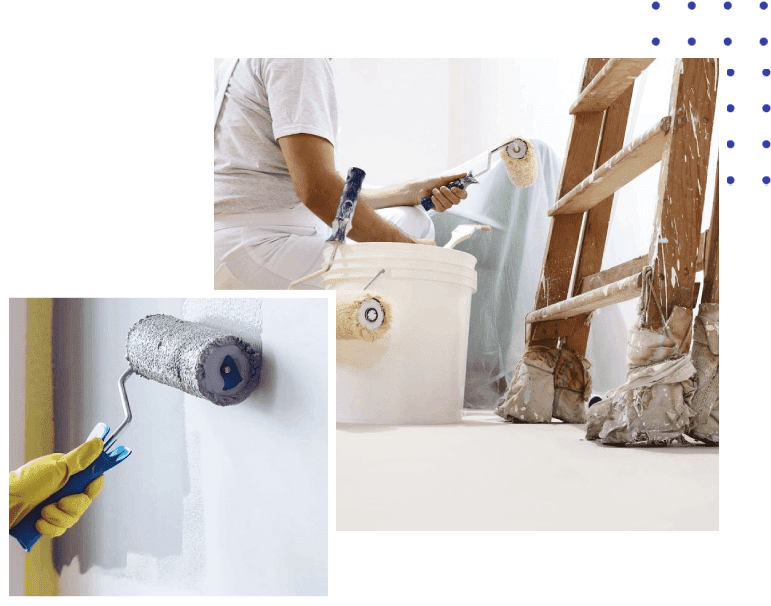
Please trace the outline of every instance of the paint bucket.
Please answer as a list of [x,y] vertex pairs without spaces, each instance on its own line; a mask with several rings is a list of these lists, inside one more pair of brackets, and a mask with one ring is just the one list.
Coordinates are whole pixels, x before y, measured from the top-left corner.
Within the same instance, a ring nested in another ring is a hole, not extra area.
[[[336,394],[337,422],[365,424],[444,424],[460,422],[463,407],[471,298],[477,287],[476,258],[465,252],[431,246],[397,243],[362,243],[339,247],[334,263],[323,279],[325,288],[339,290],[362,290],[381,269],[385,270],[366,291],[380,295],[390,306],[392,313],[390,330],[377,341],[337,339],[337,371]],[[325,253],[327,261],[331,252],[329,248]]]

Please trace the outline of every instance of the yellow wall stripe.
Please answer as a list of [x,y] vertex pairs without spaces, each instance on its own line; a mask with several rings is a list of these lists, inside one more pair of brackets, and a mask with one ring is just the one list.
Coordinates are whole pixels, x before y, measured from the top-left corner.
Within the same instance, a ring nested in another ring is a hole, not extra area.
[[[41,456],[54,452],[54,425],[52,347],[52,325],[53,299],[27,299],[26,363],[25,461],[30,461]],[[49,596],[58,595],[58,578],[53,563],[52,538],[43,536],[26,557],[26,573],[25,588],[27,595],[42,595]]]

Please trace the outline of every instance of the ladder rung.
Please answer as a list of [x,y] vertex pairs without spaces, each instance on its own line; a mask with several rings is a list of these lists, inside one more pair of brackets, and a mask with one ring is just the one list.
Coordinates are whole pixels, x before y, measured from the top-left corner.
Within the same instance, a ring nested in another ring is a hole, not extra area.
[[[580,287],[579,294],[583,294],[601,287],[634,275],[641,272],[648,262],[647,255],[642,255],[603,271],[584,277]],[[706,239],[709,237],[709,229],[701,233],[699,247],[697,253],[695,272],[703,271],[704,267],[704,255]]]
[[582,92],[569,110],[569,114],[603,111],[613,103],[655,59],[647,59],[614,58],[609,60]]
[[531,312],[526,317],[526,323],[530,323],[548,320],[563,319],[590,312],[596,309],[625,301],[640,296],[642,285],[642,272],[590,291]]
[[549,211],[550,216],[565,214],[576,214],[588,211],[661,160],[669,138],[671,119],[668,115],[636,140],[616,154],[560,199],[555,204]]
[[601,287],[634,275],[640,273],[647,264],[647,254],[641,256],[608,269],[585,277],[582,282],[580,287],[579,294],[583,294]]

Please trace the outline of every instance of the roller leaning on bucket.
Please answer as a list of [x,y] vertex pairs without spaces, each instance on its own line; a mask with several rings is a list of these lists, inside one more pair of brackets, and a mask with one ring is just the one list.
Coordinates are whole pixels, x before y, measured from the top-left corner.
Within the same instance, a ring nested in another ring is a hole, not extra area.
[[82,493],[92,481],[124,460],[131,454],[131,449],[117,443],[118,438],[132,421],[132,415],[125,389],[125,380],[133,374],[179,389],[184,392],[210,401],[218,406],[227,406],[243,402],[259,385],[262,356],[260,342],[254,346],[237,337],[196,323],[184,321],[168,315],[150,315],[136,323],[129,331],[127,339],[127,359],[130,365],[118,381],[125,417],[118,429],[109,437],[110,427],[103,423],[98,423],[88,438],[100,437],[104,443],[103,451],[88,468],[71,476],[65,486],[39,504],[9,531],[15,537],[26,551],[30,551],[41,535],[35,527],[43,508],[67,496]]
[[[383,271],[375,274],[361,290],[346,291],[337,295],[337,338],[376,341],[389,331],[391,320],[391,307],[381,296],[368,290],[371,285]],[[323,268],[288,285],[289,289],[328,272],[333,265],[338,248],[345,244],[346,237],[352,227],[352,221],[365,174],[362,169],[352,167],[348,172],[336,215],[332,225],[333,233],[327,241],[333,245],[329,260]]]

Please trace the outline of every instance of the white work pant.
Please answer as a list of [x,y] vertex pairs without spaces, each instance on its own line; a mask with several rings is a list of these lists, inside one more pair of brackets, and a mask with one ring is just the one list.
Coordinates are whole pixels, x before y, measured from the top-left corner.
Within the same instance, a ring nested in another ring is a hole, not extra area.
[[[214,289],[241,289],[286,290],[289,284],[320,269],[323,261],[323,252],[329,245],[326,241],[333,232],[330,228],[303,206],[296,209],[266,213],[258,212],[214,216]],[[434,226],[428,214],[419,205],[378,210],[378,214],[398,227],[412,238],[434,239]],[[322,278],[318,277],[299,286],[299,289],[322,290]]]

